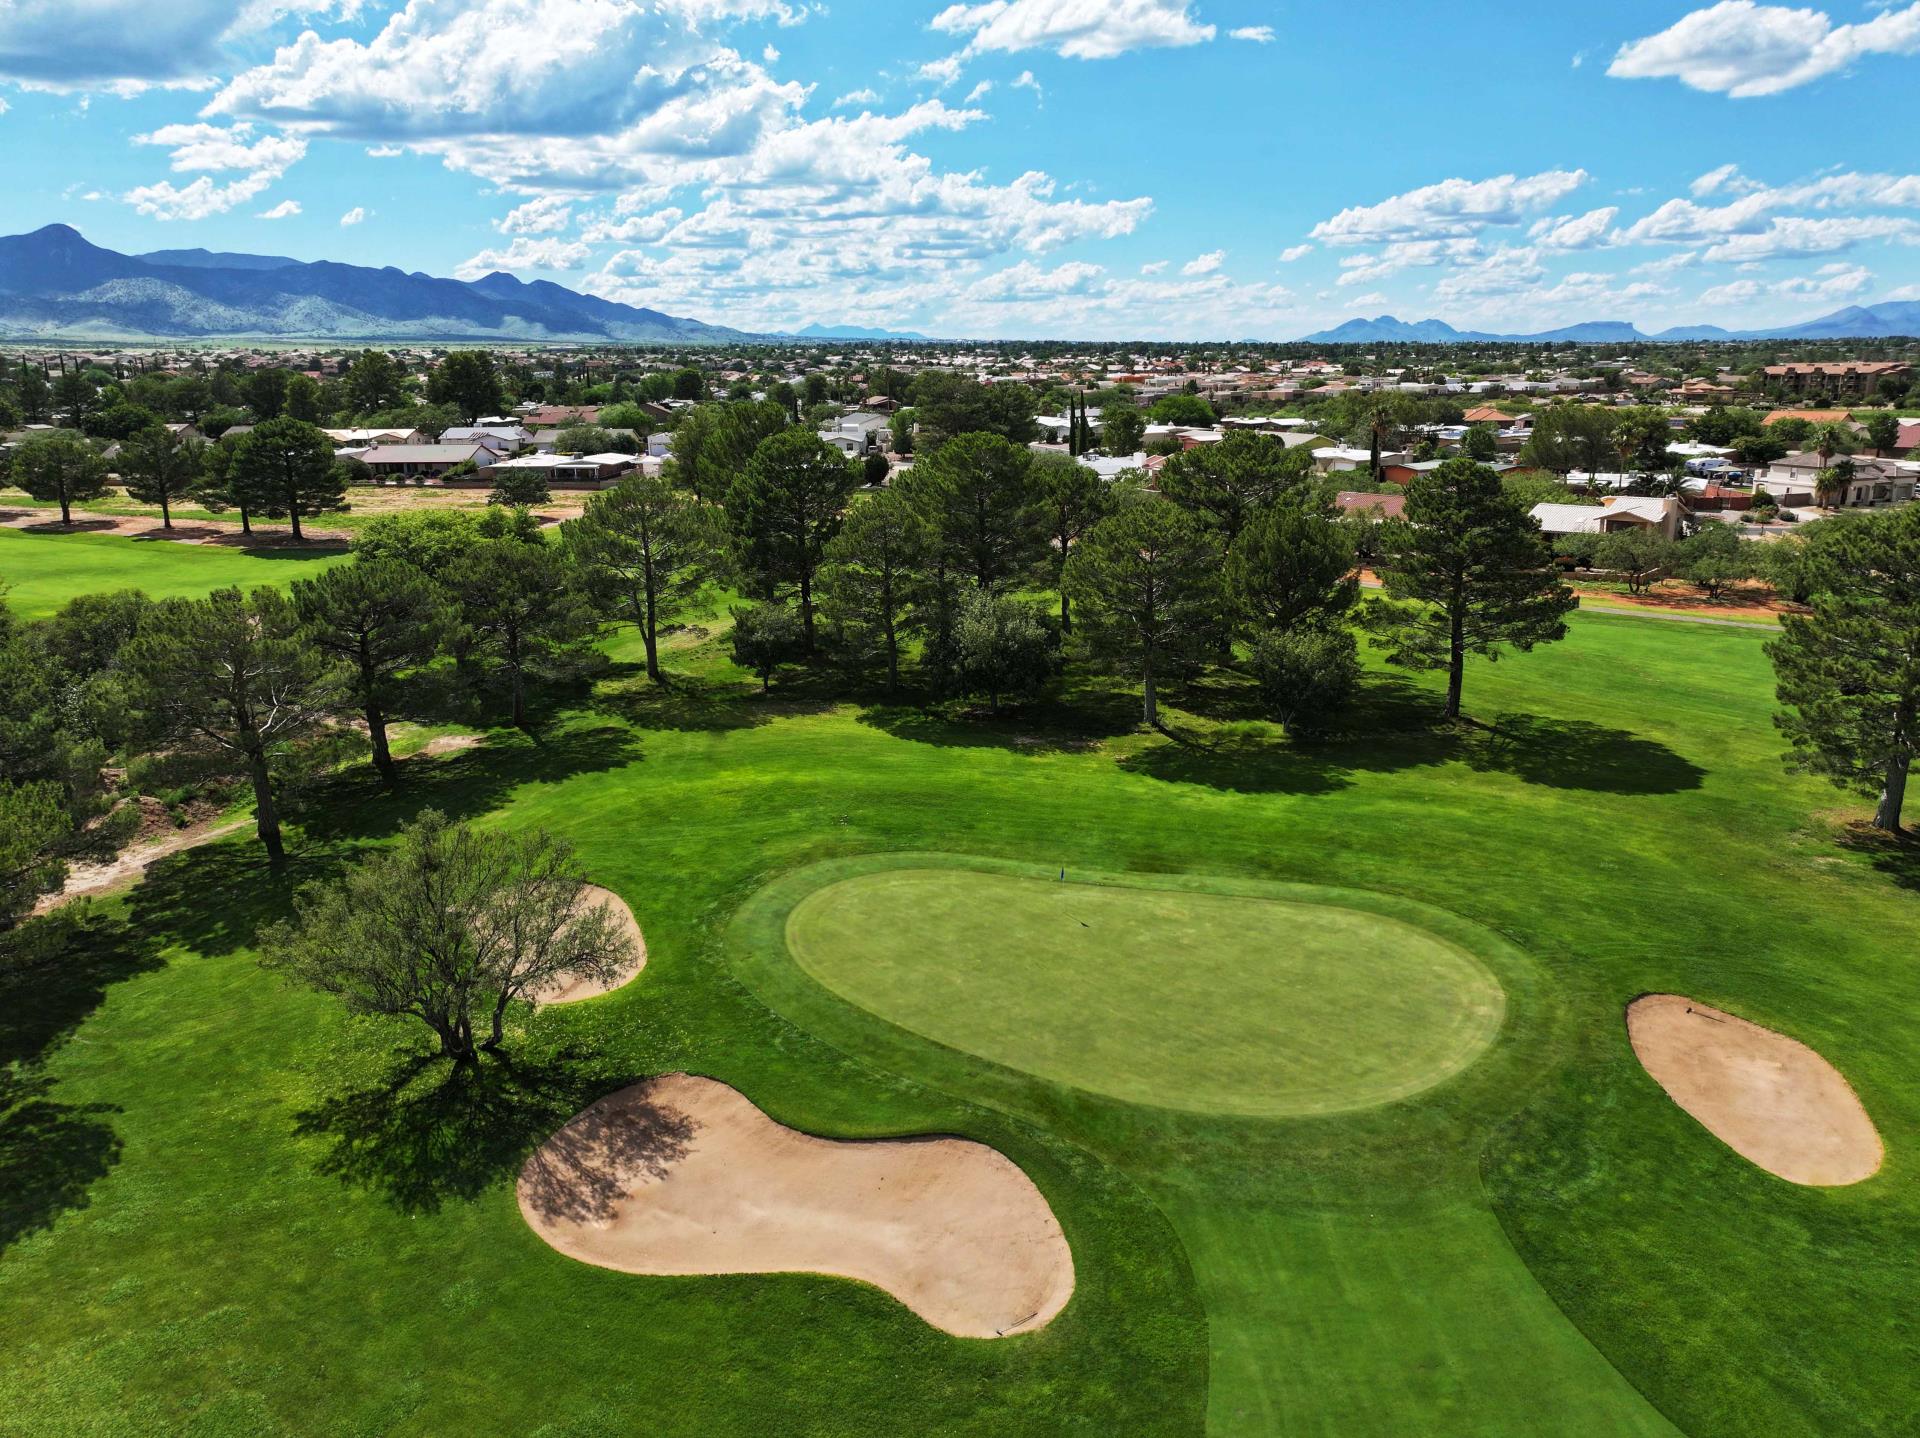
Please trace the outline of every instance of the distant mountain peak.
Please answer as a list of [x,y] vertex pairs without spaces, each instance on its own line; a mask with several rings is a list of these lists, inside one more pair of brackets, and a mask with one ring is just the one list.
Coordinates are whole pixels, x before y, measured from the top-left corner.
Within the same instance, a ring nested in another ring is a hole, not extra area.
[[498,342],[711,343],[751,338],[741,332],[586,295],[542,281],[530,285],[502,271],[471,283],[380,267],[186,249],[131,256],[94,246],[68,225],[54,223],[30,234],[0,237],[0,335],[25,337],[152,338],[252,337],[312,340],[493,340]]

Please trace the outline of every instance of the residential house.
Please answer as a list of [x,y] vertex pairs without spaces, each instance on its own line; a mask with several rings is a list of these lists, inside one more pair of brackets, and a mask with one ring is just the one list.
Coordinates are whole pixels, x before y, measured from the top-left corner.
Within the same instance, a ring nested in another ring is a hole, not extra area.
[[1634,530],[1654,530],[1670,540],[1677,537],[1682,511],[1680,501],[1672,496],[1649,497],[1613,495],[1597,506],[1546,502],[1535,505],[1530,512],[1545,534],[1552,536],[1595,533],[1602,534]]
[[[1828,506],[1838,508],[1868,507],[1913,501],[1917,482],[1920,478],[1920,462],[1854,457],[1838,468],[1851,471],[1838,490],[1827,497]],[[1819,474],[1831,464],[1816,453],[1801,452],[1773,462],[1756,481],[1756,487],[1775,496],[1785,505],[1819,503]]]
[[444,431],[440,437],[441,443],[473,443],[485,445],[500,455],[505,456],[533,446],[535,442],[534,433],[518,423],[505,423],[453,427]]
[[1335,502],[1343,515],[1363,517],[1375,521],[1403,518],[1407,502],[1406,495],[1342,491],[1335,495]]
[[436,477],[457,466],[470,462],[478,469],[486,469],[495,463],[499,456],[485,446],[474,444],[408,444],[404,445],[379,445],[366,449],[359,457],[377,477],[407,479]]

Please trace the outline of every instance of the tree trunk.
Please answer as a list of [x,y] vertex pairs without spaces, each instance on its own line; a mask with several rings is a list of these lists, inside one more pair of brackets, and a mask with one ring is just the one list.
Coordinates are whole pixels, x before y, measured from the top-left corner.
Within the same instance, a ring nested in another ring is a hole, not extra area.
[[1882,794],[1877,807],[1874,823],[1877,828],[1896,834],[1900,833],[1904,796],[1912,755],[1905,742],[1913,732],[1916,718],[1916,704],[1910,699],[1900,705],[1896,714],[1896,732],[1901,742],[1887,762]]
[[1152,651],[1148,650],[1145,655],[1143,666],[1143,715],[1145,723],[1151,727],[1158,727],[1157,701]]
[[1060,614],[1062,635],[1071,634],[1070,600],[1064,585],[1064,567],[1066,552],[1066,546],[1063,540],[1062,549],[1062,563],[1056,577],[1056,582],[1060,592]]
[[1451,721],[1460,718],[1464,665],[1464,639],[1462,618],[1456,609],[1451,619],[1448,689],[1446,703],[1445,717]]
[[656,597],[652,587],[647,586],[644,597],[643,639],[645,650],[646,669],[649,679],[656,683],[664,682],[659,665],[657,647],[657,608]]
[[249,768],[256,805],[256,831],[268,854],[270,866],[277,871],[284,867],[285,859],[280,827],[265,753],[257,750],[249,756]]
[[167,489],[162,488],[160,496],[160,506],[162,510],[163,529],[169,530],[173,528],[170,515],[170,507]]
[[898,656],[898,645],[895,616],[890,594],[885,601],[885,633],[887,656],[888,687],[890,692],[898,689],[899,681]]
[[490,1050],[496,1049],[502,1044],[504,1037],[503,1023],[510,997],[509,993],[503,990],[497,997],[491,1015],[490,1036],[481,1047]]
[[245,504],[238,505],[243,536],[250,536],[252,533],[248,508]]
[[804,640],[804,648],[807,655],[812,656],[815,652],[815,629],[811,590],[811,574],[802,574],[799,583],[799,590],[801,602]]
[[391,756],[384,712],[374,692],[372,677],[363,673],[364,716],[368,725],[374,767],[386,782],[393,783],[397,777],[395,764]]
[[1909,758],[1903,754],[1889,761],[1882,794],[1877,807],[1874,822],[1876,827],[1890,833],[1900,833],[1901,827],[1902,811],[1909,764]]
[[63,486],[58,492],[57,496],[62,518],[61,521],[63,528],[72,524],[70,513],[70,500],[66,490]]

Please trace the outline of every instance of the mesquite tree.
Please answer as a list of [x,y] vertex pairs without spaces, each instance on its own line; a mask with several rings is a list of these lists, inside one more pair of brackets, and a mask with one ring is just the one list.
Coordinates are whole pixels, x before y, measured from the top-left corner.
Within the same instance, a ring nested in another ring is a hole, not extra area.
[[[474,830],[430,809],[405,828],[397,844],[352,870],[339,883],[304,888],[296,900],[297,921],[277,923],[262,933],[263,965],[342,999],[357,1013],[413,1017],[434,1031],[441,1055],[463,1063],[503,1042],[505,1018],[516,1003],[530,1003],[571,979],[612,980],[633,964],[635,946],[616,919],[586,895],[587,882],[568,843],[537,830],[520,833]],[[489,1036],[476,1042],[476,1023],[487,1023]]]

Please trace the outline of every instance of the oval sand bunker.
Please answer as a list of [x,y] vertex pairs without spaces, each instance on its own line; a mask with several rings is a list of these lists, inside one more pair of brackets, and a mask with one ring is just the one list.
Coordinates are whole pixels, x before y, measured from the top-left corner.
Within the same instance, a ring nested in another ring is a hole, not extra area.
[[587,885],[582,889],[581,906],[597,904],[608,911],[633,943],[636,958],[608,981],[581,977],[568,977],[552,992],[540,996],[538,1002],[543,1005],[574,1002],[611,992],[632,981],[645,966],[647,954],[643,934],[629,906],[617,895],[599,886]]
[[1627,1008],[1628,1037],[1641,1064],[1677,1104],[1737,1153],[1777,1176],[1802,1185],[1841,1186],[1858,1182],[1878,1171],[1884,1153],[1879,1134],[1845,1078],[1818,1053],[1791,1038],[1681,996],[1655,993],[1636,1000]]
[[567,1124],[528,1160],[517,1185],[520,1209],[533,1230],[562,1253],[595,1266],[648,1275],[798,1272],[829,1274],[874,1283],[929,1323],[958,1336],[986,1338],[1041,1328],[1065,1306],[1074,1285],[1071,1251],[1045,1198],[1015,1163],[986,1145],[955,1138],[841,1141],[810,1136],[778,1124],[732,1087],[708,1078],[671,1073],[603,1097]]

